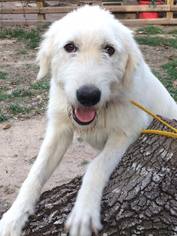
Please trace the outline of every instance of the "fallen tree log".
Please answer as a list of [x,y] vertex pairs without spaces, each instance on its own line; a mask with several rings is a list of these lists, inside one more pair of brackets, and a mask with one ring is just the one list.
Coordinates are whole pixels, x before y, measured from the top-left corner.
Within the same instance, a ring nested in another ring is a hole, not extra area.
[[[145,236],[162,236],[177,235],[177,139],[167,138],[162,136],[143,134],[139,138],[134,144],[129,147],[121,162],[112,175],[107,187],[105,189],[102,201],[102,222],[104,226],[102,232],[98,235],[105,236],[134,236],[138,235]],[[31,216],[28,223],[25,228],[23,235],[27,236],[56,235],[62,236],[67,235],[64,231],[64,223],[73,206],[79,188],[81,183],[81,178],[75,178],[69,183],[55,188],[42,194],[37,207],[35,215]],[[154,129],[168,130],[157,121],[153,121],[149,128]],[[170,124],[177,127],[177,121],[172,120]]]

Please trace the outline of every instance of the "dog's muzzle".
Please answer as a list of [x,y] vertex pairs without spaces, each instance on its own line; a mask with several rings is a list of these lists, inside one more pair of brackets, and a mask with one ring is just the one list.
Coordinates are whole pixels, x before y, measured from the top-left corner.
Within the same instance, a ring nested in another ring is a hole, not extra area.
[[101,96],[101,92],[98,88],[93,85],[85,85],[81,87],[76,91],[76,96],[79,104],[81,104],[77,107],[73,107],[72,110],[72,115],[74,120],[80,125],[88,125],[94,121],[96,117],[97,113],[96,110],[94,106],[100,101]]

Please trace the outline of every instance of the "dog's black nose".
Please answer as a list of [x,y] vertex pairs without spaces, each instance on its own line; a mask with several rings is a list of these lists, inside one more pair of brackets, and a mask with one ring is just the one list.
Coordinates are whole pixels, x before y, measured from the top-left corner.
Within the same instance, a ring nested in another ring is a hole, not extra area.
[[91,106],[95,105],[100,101],[101,95],[101,91],[96,87],[92,85],[85,85],[81,87],[77,90],[76,94],[77,96],[77,98],[80,103],[81,104],[85,106]]

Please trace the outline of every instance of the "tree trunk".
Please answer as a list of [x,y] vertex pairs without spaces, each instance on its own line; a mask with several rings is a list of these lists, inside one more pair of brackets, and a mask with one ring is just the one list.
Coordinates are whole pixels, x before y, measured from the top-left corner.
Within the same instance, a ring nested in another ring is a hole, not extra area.
[[[102,231],[99,235],[104,236],[134,236],[138,235],[145,236],[162,236],[177,235],[177,140],[156,135],[142,134],[134,144],[130,146],[119,165],[114,172],[104,192],[102,202],[102,210],[101,214],[104,227]],[[42,194],[37,207],[35,215],[31,216],[28,224],[25,226],[24,236],[37,236],[42,235],[49,236],[58,235],[62,236],[66,235],[64,231],[64,223],[75,202],[76,196],[81,183],[81,178],[74,178],[71,182],[55,188]],[[155,120],[149,127],[155,129],[167,130],[164,126]],[[175,127],[177,124],[176,120],[169,122]]]

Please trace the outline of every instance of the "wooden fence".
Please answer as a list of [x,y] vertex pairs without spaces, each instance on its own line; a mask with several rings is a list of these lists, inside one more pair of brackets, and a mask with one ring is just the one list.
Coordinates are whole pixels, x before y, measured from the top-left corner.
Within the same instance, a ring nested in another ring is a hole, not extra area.
[[[69,4],[65,6],[55,6],[57,5],[52,6],[50,3],[54,2],[54,0],[47,0],[47,4],[44,0],[27,0],[23,1],[7,0],[0,0],[0,20],[3,25],[9,24],[12,25],[26,24],[27,25],[34,24],[45,23],[53,21],[53,19],[47,19],[46,15],[47,16],[56,15],[60,17],[61,15],[65,14],[78,7],[79,4],[74,3],[74,1],[67,1]],[[166,25],[177,25],[177,18],[173,15],[177,13],[177,5],[174,4],[174,0],[167,0],[162,4],[138,5],[126,5],[119,3],[120,5],[114,3],[108,2],[97,1],[98,4],[102,5],[105,9],[109,10],[115,14],[124,14],[128,15],[133,14],[137,16],[142,12],[157,12],[163,15],[161,18],[151,19],[125,19],[120,20],[125,24],[130,26],[151,24]],[[24,19],[19,19],[11,20],[13,19],[8,20],[8,16],[16,15],[20,15],[24,17]],[[8,6],[14,2],[23,4],[21,6],[15,7]],[[26,19],[30,15],[35,15],[35,19]],[[61,2],[55,0],[55,4],[56,3]],[[82,1],[82,5],[85,1]],[[2,17],[6,15],[6,18]],[[87,1],[88,3],[92,1]]]

